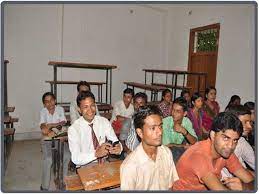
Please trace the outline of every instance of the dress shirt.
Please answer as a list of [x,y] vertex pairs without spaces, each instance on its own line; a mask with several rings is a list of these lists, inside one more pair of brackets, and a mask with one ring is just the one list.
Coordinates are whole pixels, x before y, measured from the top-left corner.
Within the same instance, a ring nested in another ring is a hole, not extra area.
[[[79,166],[87,164],[97,159],[95,156],[95,152],[96,152],[93,145],[92,134],[92,130],[89,124],[93,123],[93,129],[100,145],[106,142],[106,140],[110,140],[113,142],[118,141],[118,139],[110,123],[106,118],[99,116],[95,116],[92,122],[91,123],[87,122],[82,116],[74,122],[68,129],[68,137],[69,147],[71,154],[71,159],[73,163]],[[121,149],[122,152],[122,146],[120,143]]]
[[[70,121],[71,119],[70,123],[73,124],[75,120],[76,120],[81,116],[79,112],[78,113],[78,109],[77,102],[75,101],[73,102],[71,102],[70,105]],[[97,105],[96,106],[96,115],[99,115],[99,113]]]
[[[245,163],[246,162],[254,171],[255,169],[255,154],[253,149],[250,144],[246,141],[244,137],[240,137],[240,138],[234,152],[237,157],[244,168],[248,168],[247,167]],[[225,168],[223,168],[221,172],[222,173],[222,177],[233,177],[233,175]]]
[[123,162],[120,168],[121,189],[124,190],[169,190],[172,186],[174,182],[179,179],[170,149],[162,145],[157,148],[157,155],[155,161],[150,158],[143,149],[142,142]]
[[64,121],[66,122],[66,117],[65,119],[64,111],[63,107],[59,106],[55,106],[55,110],[53,115],[49,113],[48,109],[44,107],[40,112],[40,123],[39,123],[40,125],[44,123],[48,124],[53,123],[58,123]]
[[125,143],[128,148],[132,151],[138,146],[140,142],[139,142],[135,128],[134,124],[134,120],[132,119],[131,127],[130,127],[129,131],[128,136]]
[[132,116],[134,112],[134,108],[132,104],[131,103],[127,109],[122,99],[121,101],[116,102],[113,107],[112,116],[111,121],[110,119],[111,124],[115,119],[116,121],[116,116],[118,115],[129,118],[132,118]]

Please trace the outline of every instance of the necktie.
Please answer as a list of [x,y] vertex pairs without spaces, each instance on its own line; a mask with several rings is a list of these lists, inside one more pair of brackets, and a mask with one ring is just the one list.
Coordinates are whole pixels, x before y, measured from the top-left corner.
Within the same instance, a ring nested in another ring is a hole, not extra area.
[[[93,129],[93,124],[89,124],[90,128],[91,126],[92,140],[93,144],[95,151],[99,145],[98,139],[97,138]],[[99,164],[103,162],[102,158],[99,158],[97,159]]]
[[94,131],[93,128],[93,124],[89,124],[89,125],[91,128],[92,138],[94,149],[96,150],[99,145],[99,143],[96,136]]

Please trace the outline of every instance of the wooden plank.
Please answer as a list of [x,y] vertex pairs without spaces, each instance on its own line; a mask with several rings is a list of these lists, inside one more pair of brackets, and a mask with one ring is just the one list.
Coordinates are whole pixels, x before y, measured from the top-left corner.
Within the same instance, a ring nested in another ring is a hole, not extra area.
[[111,119],[112,115],[112,113],[108,112],[104,112],[99,114],[101,115],[100,116],[107,118],[109,121]]
[[97,107],[99,111],[109,111],[113,109],[112,105],[103,103],[101,103],[99,104],[98,102]]
[[14,135],[15,131],[15,129],[13,128],[5,128],[4,131],[4,136],[13,135]]
[[192,87],[184,86],[185,87],[181,86],[175,86],[171,84],[156,83],[153,83],[153,85],[166,87],[167,88],[171,88],[176,89],[183,90],[187,89],[185,90],[190,90],[191,88]]
[[158,73],[165,74],[185,74],[189,75],[187,74],[194,75],[206,75],[206,72],[194,72],[188,71],[174,70],[170,70],[154,69],[143,69],[143,71],[148,72]]
[[59,67],[70,68],[80,68],[97,69],[114,69],[118,67],[116,65],[104,64],[88,64],[84,63],[70,62],[61,62],[53,61],[49,61],[48,65]]
[[84,188],[79,176],[76,173],[75,175],[65,176],[64,181],[66,186],[66,190],[73,191],[79,190],[83,190]]
[[7,107],[6,109],[5,107],[5,112],[11,113],[9,112],[14,112],[15,108],[16,107]]
[[152,85],[139,83],[133,82],[124,82],[125,85],[126,83],[126,85],[134,87],[143,89],[151,91],[161,91],[167,88],[165,87]]
[[11,116],[4,116],[4,123],[10,123],[11,119]]
[[109,187],[118,186],[120,185],[120,166],[122,162],[120,159],[119,161],[111,162],[106,162],[102,164],[98,164],[98,163],[92,165],[79,168],[77,171],[82,183],[85,190],[96,190],[105,188]]
[[20,121],[19,120],[19,118],[15,118],[11,117],[11,121],[10,122],[12,123]]
[[[46,83],[55,84],[67,84],[76,85],[80,82],[78,81],[45,81]],[[88,85],[103,85],[107,83],[104,82],[86,82],[90,84]]]

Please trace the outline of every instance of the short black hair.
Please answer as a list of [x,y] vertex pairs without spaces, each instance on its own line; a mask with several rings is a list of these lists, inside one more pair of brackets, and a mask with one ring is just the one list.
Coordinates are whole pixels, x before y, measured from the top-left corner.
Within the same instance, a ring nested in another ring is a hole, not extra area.
[[245,103],[244,106],[250,110],[251,112],[251,110],[255,110],[255,103],[251,101],[249,101]]
[[239,136],[241,136],[243,132],[243,126],[241,122],[238,117],[234,114],[230,112],[222,112],[218,114],[213,120],[211,128],[211,131],[218,132],[223,131],[221,132],[225,132],[227,129],[231,129],[239,134]]
[[142,92],[139,92],[135,94],[133,98],[134,103],[135,102],[137,98],[142,98],[146,101],[144,102],[147,103],[147,95],[146,94]]
[[228,110],[228,112],[230,112],[234,114],[238,117],[238,116],[243,115],[250,114],[251,116],[251,111],[246,107],[243,105],[233,105],[235,106],[230,106]]
[[153,105],[149,105],[145,106],[141,106],[137,112],[133,115],[134,125],[136,130],[138,128],[143,129],[144,123],[144,121],[148,116],[153,115],[159,115],[161,118],[162,120],[162,114],[160,110],[157,106]]
[[129,88],[125,88],[127,89],[124,89],[123,93],[124,95],[127,94],[131,94],[133,98],[134,94],[134,93],[133,89]]
[[94,94],[90,91],[83,91],[79,93],[76,100],[77,102],[77,106],[80,107],[80,102],[85,99],[90,97],[91,98],[94,100],[95,103],[95,98]]
[[199,98],[202,98],[201,94],[197,92],[196,92],[192,95],[191,100],[193,103]]
[[171,93],[172,95],[172,91],[171,90],[167,88],[168,89],[164,89],[162,92],[162,97],[161,102],[167,93]]
[[173,102],[173,104],[179,104],[181,107],[182,105],[183,111],[188,111],[188,108],[186,99],[183,97],[180,97],[176,98]]
[[225,110],[229,109],[232,105],[233,107],[233,102],[237,100],[240,100],[241,102],[241,100],[240,96],[236,95],[232,95],[234,96],[231,96],[230,101],[229,101],[227,106],[226,106]]
[[188,93],[190,96],[190,91],[185,89],[183,90],[182,91],[180,95],[182,97],[184,97],[184,94]]
[[77,85],[77,90],[79,93],[80,87],[81,86],[86,86],[90,89],[88,90],[91,91],[90,84],[88,82],[84,81],[80,81]]
[[42,99],[43,104],[44,104],[45,98],[48,96],[52,96],[54,99],[55,101],[56,99],[55,95],[51,92],[47,92],[43,94]]

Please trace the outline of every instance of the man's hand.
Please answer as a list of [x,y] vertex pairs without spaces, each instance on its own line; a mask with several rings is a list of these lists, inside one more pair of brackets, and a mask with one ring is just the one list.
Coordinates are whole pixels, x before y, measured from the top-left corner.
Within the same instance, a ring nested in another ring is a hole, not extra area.
[[173,127],[176,132],[180,133],[184,134],[183,135],[187,133],[187,130],[183,127],[182,127],[180,123],[174,123],[174,127]]
[[116,144],[113,148],[111,145],[111,148],[110,146],[108,150],[109,152],[111,154],[119,155],[121,151],[121,147],[120,144]]
[[111,145],[107,143],[104,143],[96,149],[95,156],[98,158],[100,158],[108,155],[109,154],[108,147],[112,146]]
[[240,179],[236,177],[231,177],[233,178],[226,178],[222,180],[222,183],[231,190],[243,190],[243,188],[242,183]]
[[50,131],[47,125],[46,124],[42,124],[41,127],[41,131],[43,135],[47,135],[51,132]]

